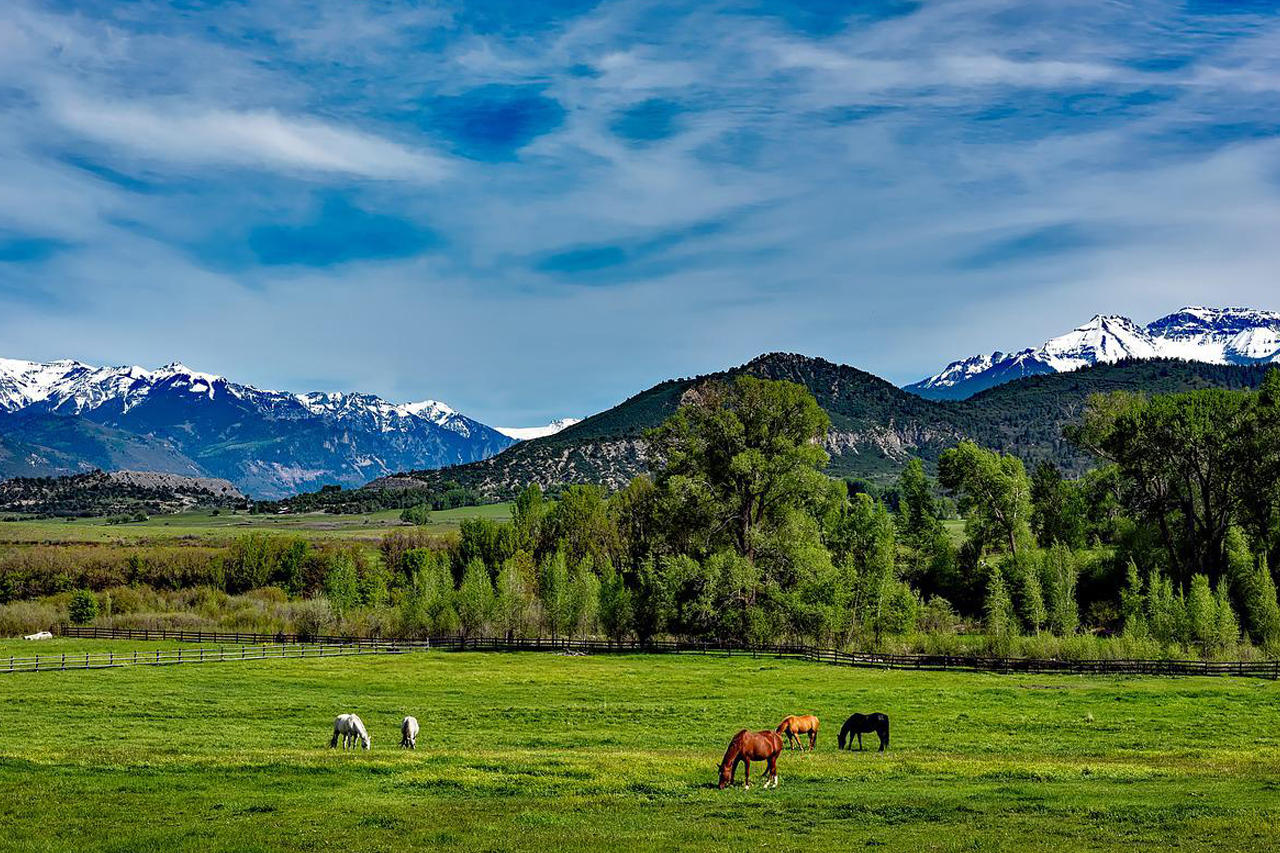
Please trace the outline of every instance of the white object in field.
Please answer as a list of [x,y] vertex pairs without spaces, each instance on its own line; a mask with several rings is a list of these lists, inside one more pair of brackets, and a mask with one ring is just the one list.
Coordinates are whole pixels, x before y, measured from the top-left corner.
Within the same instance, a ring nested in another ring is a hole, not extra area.
[[419,733],[419,724],[415,717],[411,716],[406,716],[402,722],[401,727],[402,737],[401,746],[411,749],[416,749],[416,740]]
[[52,639],[53,636],[51,632],[47,631],[42,631],[29,635],[25,635],[24,639],[29,640],[41,640]]

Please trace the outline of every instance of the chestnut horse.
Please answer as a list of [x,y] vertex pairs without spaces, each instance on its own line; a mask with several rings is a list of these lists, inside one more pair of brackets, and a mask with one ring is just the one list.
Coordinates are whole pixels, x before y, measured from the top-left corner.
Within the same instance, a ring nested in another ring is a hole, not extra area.
[[808,734],[809,750],[813,750],[815,746],[819,728],[819,718],[812,715],[790,715],[783,719],[776,729],[777,733],[786,735],[789,748],[793,742],[803,750],[803,743],[800,736],[804,734]]
[[744,790],[749,789],[750,766],[751,760],[767,760],[767,764],[765,788],[776,787],[779,782],[776,765],[779,756],[782,750],[782,740],[776,732],[766,731],[752,732],[744,729],[738,732],[731,741],[719,768],[720,775],[719,788],[723,789],[733,784],[738,762],[744,762]]

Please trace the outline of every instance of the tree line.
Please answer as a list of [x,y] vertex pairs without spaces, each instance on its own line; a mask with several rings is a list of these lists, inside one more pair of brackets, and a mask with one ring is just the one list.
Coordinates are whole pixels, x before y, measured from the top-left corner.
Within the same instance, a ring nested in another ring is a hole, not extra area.
[[[795,639],[835,646],[868,648],[929,638],[977,637],[988,652],[1011,653],[1051,639],[1063,645],[1112,634],[1144,653],[1228,655],[1280,650],[1280,611],[1272,569],[1280,544],[1280,372],[1271,372],[1258,391],[1205,390],[1149,397],[1129,392],[1095,396],[1066,437],[1096,455],[1100,465],[1073,479],[1048,462],[1029,472],[1019,458],[965,441],[941,454],[935,472],[913,459],[891,490],[878,491],[824,475],[827,415],[803,385],[744,376],[704,387],[647,438],[653,472],[613,492],[590,485],[566,486],[552,500],[534,485],[517,495],[509,521],[467,519],[456,537],[434,537],[409,527],[386,535],[376,555],[357,547],[251,533],[230,544],[198,579],[232,595],[266,587],[323,603],[332,623],[397,634],[599,635],[620,640],[673,636],[753,644]],[[11,573],[0,564],[0,595],[22,598]]]

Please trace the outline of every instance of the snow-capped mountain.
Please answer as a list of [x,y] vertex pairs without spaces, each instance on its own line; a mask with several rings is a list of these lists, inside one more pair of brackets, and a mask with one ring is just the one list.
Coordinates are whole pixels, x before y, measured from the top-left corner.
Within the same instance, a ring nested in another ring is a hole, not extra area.
[[1192,305],[1142,327],[1119,315],[1097,315],[1085,324],[1038,347],[1007,354],[999,351],[954,362],[937,374],[905,388],[922,396],[937,399],[962,399],[986,389],[1025,376],[1074,370],[1093,364],[1132,359],[1170,358],[1218,364],[1280,363],[1280,313],[1243,308],[1207,308]]
[[553,435],[568,427],[580,422],[579,418],[561,418],[552,421],[546,425],[534,427],[504,427],[500,426],[494,427],[497,431],[511,438],[519,440],[529,440]]
[[[24,416],[4,420],[7,439],[15,446],[28,447],[30,437],[16,434],[24,423],[35,430],[37,415],[80,418],[141,439],[162,442],[168,455],[156,453],[157,465],[171,465],[175,453],[183,455],[182,473],[225,477],[247,493],[269,498],[332,483],[357,486],[374,478],[399,471],[465,463],[488,457],[513,443],[513,439],[434,400],[396,405],[371,394],[327,392],[300,394],[259,389],[174,363],[153,371],[139,367],[95,367],[67,360],[45,363],[0,358],[0,410]],[[49,469],[68,474],[65,453],[54,466],[39,450],[23,452],[30,473]],[[48,433],[48,422],[38,423],[42,435]],[[29,472],[20,468],[0,475]]]

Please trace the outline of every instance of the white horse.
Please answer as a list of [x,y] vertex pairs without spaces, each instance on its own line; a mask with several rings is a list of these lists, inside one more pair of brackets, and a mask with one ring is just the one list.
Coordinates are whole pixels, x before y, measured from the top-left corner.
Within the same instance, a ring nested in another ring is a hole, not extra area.
[[416,740],[419,733],[419,724],[415,717],[411,716],[406,716],[402,722],[401,727],[402,735],[401,746],[411,749],[416,749]]
[[354,748],[357,738],[361,741],[365,750],[369,750],[371,746],[371,739],[361,719],[356,714],[341,714],[334,720],[334,731],[329,748],[337,747],[339,738],[342,738],[343,749]]

